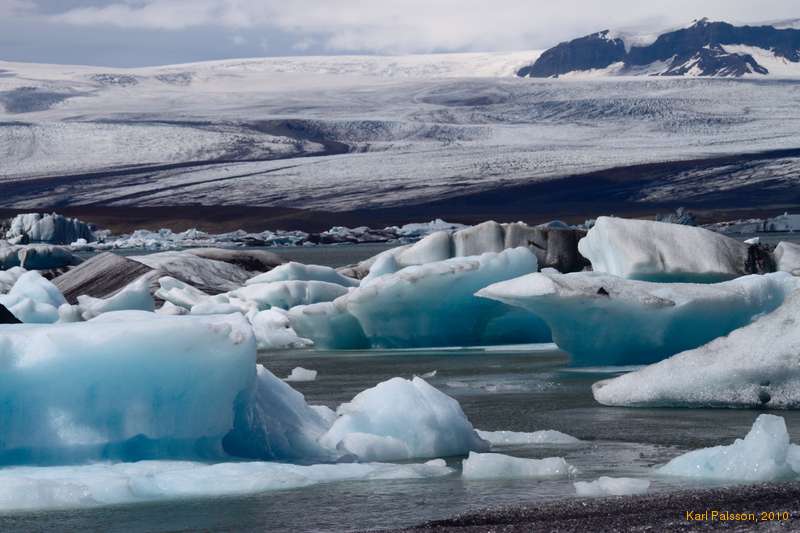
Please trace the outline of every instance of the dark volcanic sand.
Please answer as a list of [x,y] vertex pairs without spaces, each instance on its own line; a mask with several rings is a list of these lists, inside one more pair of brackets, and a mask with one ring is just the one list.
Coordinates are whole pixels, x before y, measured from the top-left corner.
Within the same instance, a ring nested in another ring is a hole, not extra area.
[[[730,531],[800,531],[800,482],[774,483],[635,496],[596,498],[580,498],[543,503],[533,507],[501,507],[458,516],[445,520],[430,522],[404,531],[461,533],[484,532],[618,532],[639,531],[672,532],[724,529]],[[686,519],[686,511],[703,512],[707,510],[728,511],[734,513],[755,513],[756,517],[762,512],[791,513],[788,521],[714,521],[708,520],[690,521]]]

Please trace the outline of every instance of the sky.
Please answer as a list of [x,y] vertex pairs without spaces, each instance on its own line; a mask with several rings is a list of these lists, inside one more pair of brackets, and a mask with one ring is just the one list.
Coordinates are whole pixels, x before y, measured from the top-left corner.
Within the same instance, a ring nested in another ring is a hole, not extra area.
[[800,18],[799,0],[673,0],[658,2],[635,0],[374,0],[0,0],[0,60],[133,67],[229,58],[302,55],[435,53],[442,52],[527,50],[547,48],[559,42],[604,29],[631,28],[653,30],[683,25],[702,17],[741,23]]

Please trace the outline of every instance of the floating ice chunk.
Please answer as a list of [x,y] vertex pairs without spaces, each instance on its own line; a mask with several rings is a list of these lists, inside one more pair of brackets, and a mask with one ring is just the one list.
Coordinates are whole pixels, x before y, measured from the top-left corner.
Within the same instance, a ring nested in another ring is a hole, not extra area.
[[780,242],[777,246],[774,253],[778,270],[790,273],[795,276],[800,276],[800,244],[785,242]]
[[315,381],[318,373],[316,370],[306,369],[302,367],[295,367],[287,378],[284,379],[284,381],[291,382],[302,382]]
[[577,470],[560,457],[552,457],[541,459],[520,458],[496,453],[480,453],[470,452],[468,457],[462,461],[462,476],[466,479],[510,479],[523,478],[546,479],[563,479],[575,474]]
[[580,443],[580,440],[567,434],[553,430],[543,430],[532,432],[498,431],[487,431],[477,430],[478,435],[483,439],[487,441],[494,447],[509,446],[532,445],[550,445],[573,444]]
[[133,460],[151,457],[210,457],[224,455],[220,441],[233,426],[235,399],[253,385],[256,351],[250,326],[242,316],[204,318],[184,317],[162,317],[142,311],[105,313],[92,321],[73,324],[0,326],[0,351],[3,369],[0,373],[0,464],[60,463],[109,458]]
[[492,221],[488,221],[477,225],[457,231],[452,236],[454,248],[455,256],[460,257],[474,256],[490,252],[502,252],[505,248],[505,243],[504,228],[496,222]]
[[163,305],[158,309],[155,312],[159,314],[170,316],[179,316],[188,314],[189,311],[184,307],[178,306],[169,301],[165,301]]
[[314,343],[308,339],[298,336],[292,327],[286,312],[278,309],[270,309],[265,311],[251,312],[247,315],[253,327],[259,350],[274,350],[309,347]]
[[619,496],[644,494],[649,489],[651,482],[645,479],[629,478],[613,478],[604,476],[590,482],[573,482],[578,496],[588,497]]
[[612,379],[598,382],[592,387],[595,400],[605,405],[652,406],[722,406],[784,408],[800,408],[800,330],[797,319],[800,314],[800,292],[795,291],[777,310],[760,318],[751,324],[698,348],[680,353],[668,359],[628,374]]
[[591,261],[593,270],[631,279],[665,282],[698,282],[702,283],[724,281],[747,273],[745,267],[748,256],[748,245],[703,228],[652,221],[603,217],[599,217],[593,227],[578,244],[579,253]]
[[271,306],[287,310],[296,306],[331,301],[347,293],[349,289],[339,284],[322,281],[302,281],[292,280],[263,283],[255,283],[233,291],[229,295],[256,304],[259,310],[269,309]]
[[210,296],[202,291],[184,282],[170,276],[165,276],[158,279],[159,289],[155,291],[155,296],[166,301],[189,310],[196,305],[208,301]]
[[105,299],[82,295],[77,297],[79,310],[81,317],[85,320],[89,320],[103,313],[114,311],[129,310],[154,311],[154,300],[149,291],[149,281],[147,277],[142,277],[125,287],[115,295]]
[[325,302],[291,308],[288,313],[290,324],[300,337],[310,339],[317,348],[326,349],[362,349],[370,347],[370,343],[357,319],[346,310],[346,297],[330,302]]
[[7,270],[0,270],[0,295],[5,294],[9,292],[18,279],[26,272],[24,268],[18,267],[13,267]]
[[571,354],[574,362],[580,364],[638,364],[654,362],[684,350],[700,346],[749,323],[753,317],[776,309],[791,291],[800,286],[796,279],[785,273],[745,276],[731,281],[714,284],[659,283],[629,280],[601,273],[584,272],[565,274],[541,272],[494,284],[479,291],[477,295],[521,307],[542,318],[548,325],[558,346]]
[[9,229],[6,233],[6,239],[24,238],[29,242],[41,242],[55,244],[68,244],[79,239],[91,241],[95,240],[91,226],[75,218],[67,218],[58,214],[27,213],[18,215],[11,220]]
[[677,457],[657,470],[661,474],[689,477],[749,481],[770,481],[797,477],[800,472],[793,468],[793,459],[797,449],[790,446],[789,437],[784,419],[776,415],[761,414],[755,421],[749,433],[742,439],[737,439],[733,444],[696,450]]
[[258,364],[255,384],[237,398],[235,420],[233,430],[224,437],[223,445],[226,452],[235,456],[255,459],[272,460],[318,459],[329,460],[334,458],[334,452],[320,445],[319,439],[330,427],[329,421],[306,403],[303,395],[275,376],[262,366]]
[[427,372],[421,375],[420,377],[424,379],[429,379],[435,377],[437,374],[437,370],[432,370],[434,371]]
[[[501,303],[475,297],[474,293],[486,285],[535,271],[537,267],[536,257],[527,248],[517,248],[498,253],[487,253],[480,256],[459,258],[407,267],[393,274],[381,276],[341,297],[334,302],[341,312],[347,312],[356,318],[372,347],[392,348],[545,342],[550,340],[549,330],[539,318]],[[318,341],[313,332],[299,329],[301,335],[309,334],[313,340]]]
[[356,455],[362,460],[398,460],[458,455],[474,450],[483,451],[489,447],[476,433],[464,414],[458,402],[428,384],[420,378],[416,377],[409,381],[401,378],[393,378],[356,395],[351,402],[343,404],[338,409],[339,417],[328,432],[321,438],[323,445]]
[[37,510],[94,507],[106,505],[180,499],[231,496],[305,487],[323,483],[363,480],[416,479],[451,475],[454,471],[437,461],[420,464],[351,463],[310,465],[306,466],[269,462],[235,462],[211,464],[185,461],[141,461],[134,463],[102,463],[78,466],[36,467],[19,467],[0,469],[0,511]]
[[307,265],[295,262],[288,262],[277,267],[268,272],[251,278],[246,281],[246,285],[265,283],[270,283],[280,281],[323,281],[340,285],[347,287],[352,287],[360,285],[358,281],[344,276],[340,274],[334,269],[326,266],[314,265]]
[[24,323],[53,323],[59,319],[58,308],[67,302],[59,290],[49,281],[35,271],[28,271],[19,276],[10,291],[5,295],[0,295],[0,304],[4,305],[11,313]]

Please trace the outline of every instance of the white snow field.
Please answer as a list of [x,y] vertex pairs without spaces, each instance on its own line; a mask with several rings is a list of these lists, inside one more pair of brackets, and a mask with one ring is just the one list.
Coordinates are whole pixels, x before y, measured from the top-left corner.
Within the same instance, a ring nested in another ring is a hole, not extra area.
[[615,478],[604,476],[588,483],[583,481],[574,482],[577,496],[588,497],[618,496],[644,494],[650,488],[650,481],[645,479],[629,478]]
[[683,352],[637,371],[596,383],[593,387],[594,398],[602,404],[620,406],[695,406],[793,408],[800,406],[800,330],[797,326],[797,318],[800,311],[800,291],[795,291],[778,309],[759,318],[750,324],[697,348]]
[[496,479],[556,479],[567,478],[577,473],[577,469],[569,464],[561,457],[551,457],[540,459],[521,458],[495,453],[482,453],[470,452],[468,457],[462,461],[462,475],[464,479],[471,480]]
[[[0,182],[15,185],[0,200],[0,206],[17,208],[101,202],[105,205],[263,205],[339,210],[405,205],[534,180],[542,180],[622,165],[680,160],[800,146],[800,96],[791,83],[773,76],[757,80],[620,78],[581,80],[532,80],[513,77],[514,68],[532,62],[538,52],[505,54],[462,54],[420,57],[279,58],[223,61],[138,69],[42,65],[0,62],[0,158]],[[635,201],[669,198],[673,202],[707,193],[722,193],[750,185],[795,183],[798,159],[789,157],[740,169],[704,180],[677,172],[636,195]],[[764,164],[773,165],[768,172],[759,171]]]
[[480,438],[464,414],[458,402],[438,390],[419,377],[411,379],[393,378],[358,394],[349,402],[341,405],[337,411],[338,417],[320,442],[327,447],[351,454],[365,461],[404,460],[414,458],[430,458],[465,454],[471,451],[486,451],[490,445]]
[[578,251],[590,261],[595,272],[603,272],[624,278],[664,282],[711,282],[728,280],[745,274],[745,265],[748,255],[748,245],[704,228],[644,220],[616,218],[603,216],[598,218],[595,224],[578,244]]
[[474,293],[489,284],[536,271],[537,259],[529,249],[521,247],[474,256],[460,257],[411,266],[363,281],[359,287],[333,301],[292,308],[289,313],[291,325],[300,336],[310,338],[320,348],[360,348],[369,347],[398,348],[444,346],[464,346],[500,343],[550,342],[550,332],[539,318],[527,312],[499,303],[475,297]]
[[785,421],[782,417],[762,413],[755,421],[749,433],[742,439],[737,439],[733,444],[719,446],[692,451],[675,458],[656,471],[661,474],[676,476],[756,482],[797,478],[800,474],[800,446],[791,444]]
[[554,342],[571,355],[574,363],[582,365],[622,365],[651,363],[691,348],[695,348],[750,323],[753,318],[777,309],[791,293],[800,287],[800,279],[783,272],[764,275],[743,276],[730,281],[713,284],[685,283],[659,283],[631,280],[598,272],[561,273],[545,271],[493,284],[478,291],[476,295],[526,309],[546,322],[552,333]]
[[363,480],[417,479],[449,475],[454,471],[436,461],[420,464],[356,463],[302,465],[268,462],[243,462],[207,463],[184,461],[162,460],[127,463],[98,463],[86,465],[43,467],[15,467],[0,469],[0,511],[85,508],[106,505],[193,498],[203,498],[229,496],[306,487],[321,483]]

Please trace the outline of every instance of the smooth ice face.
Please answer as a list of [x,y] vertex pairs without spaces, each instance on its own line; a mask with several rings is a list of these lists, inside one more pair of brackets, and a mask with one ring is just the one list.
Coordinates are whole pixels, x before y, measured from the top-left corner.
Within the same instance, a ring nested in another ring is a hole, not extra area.
[[296,367],[291,371],[290,375],[285,378],[284,381],[291,382],[304,382],[315,381],[317,377],[318,372],[316,370],[306,369],[302,367]]
[[790,273],[795,276],[800,276],[800,244],[787,242],[780,242],[777,246],[774,252],[778,270]]
[[453,239],[455,256],[459,257],[474,256],[489,252],[502,252],[505,248],[505,236],[503,226],[493,221],[487,221],[480,224],[458,231],[453,234]]
[[578,244],[579,252],[591,262],[594,271],[606,273],[625,278],[661,282],[685,282],[708,283],[728,280],[746,274],[745,266],[748,255],[748,245],[703,228],[652,221],[603,217],[599,217],[594,226]]
[[234,403],[238,396],[252,386],[255,374],[255,343],[249,323],[241,316],[204,318],[184,317],[161,317],[136,310],[106,314],[89,322],[58,325],[0,326],[0,464],[63,463],[110,458],[130,460],[152,457],[222,456],[221,440],[234,425]]
[[249,302],[253,302],[259,310],[263,310],[275,307],[287,310],[298,305],[307,305],[315,303],[331,301],[342,295],[347,294],[348,288],[340,284],[323,281],[301,281],[294,280],[263,283],[255,283],[230,292],[230,296]]
[[485,451],[489,445],[479,437],[464,414],[458,402],[436,389],[420,378],[416,377],[411,380],[393,378],[356,395],[351,402],[343,404],[338,409],[339,416],[330,429],[321,439],[321,443],[326,447],[357,456],[361,460],[397,460],[462,455],[470,451]]
[[761,317],[753,323],[698,348],[680,353],[670,358],[637,371],[597,383],[592,387],[595,400],[605,405],[628,406],[706,406],[792,408],[800,407],[800,328],[797,323],[800,312],[800,292],[796,291],[776,311]]
[[370,347],[370,342],[366,337],[362,327],[358,321],[346,308],[346,296],[331,302],[324,302],[303,306],[292,307],[287,314],[291,326],[300,337],[312,340],[315,347],[322,349],[365,349]]
[[[535,271],[537,267],[536,256],[526,248],[516,248],[498,252],[406,267],[395,273],[378,277],[334,301],[334,307],[340,315],[350,314],[355,318],[371,347],[393,348],[544,342],[550,341],[549,330],[538,317],[501,303],[475,297],[474,293],[486,285]],[[290,313],[293,325],[302,336],[309,335],[316,343],[318,338],[313,331],[295,324],[294,313]],[[347,328],[348,336],[353,328]]]
[[750,323],[754,316],[775,310],[792,291],[800,287],[798,279],[784,273],[746,276],[718,284],[660,283],[629,280],[601,273],[589,272],[562,274],[555,272],[541,272],[494,284],[479,291],[476,295],[523,308],[540,317],[547,323],[558,346],[571,354],[574,363],[585,365],[619,365],[651,363],[685,350],[697,347]]
[[288,262],[277,267],[265,273],[251,278],[246,281],[246,285],[250,285],[262,283],[269,283],[281,281],[322,281],[337,284],[346,287],[353,287],[359,285],[359,281],[339,274],[335,269],[326,266],[314,265],[310,265],[294,262]]
[[656,471],[661,474],[688,477],[749,481],[770,481],[797,477],[800,473],[796,468],[800,465],[793,464],[797,448],[790,445],[789,437],[784,419],[774,415],[762,414],[756,419],[750,432],[742,439],[737,439],[733,444],[696,450],[677,457]]
[[0,296],[0,304],[3,305],[23,323],[53,323],[59,319],[58,308],[62,305],[67,303],[60,291],[51,282],[44,278],[37,271],[29,271],[19,276],[10,291],[5,295]]
[[613,478],[604,476],[590,482],[573,482],[578,496],[587,497],[619,496],[644,494],[649,489],[651,482],[645,479],[629,478]]
[[543,430],[532,432],[498,431],[487,431],[477,430],[478,435],[484,440],[490,443],[492,447],[522,446],[525,445],[545,445],[576,444],[581,442],[579,439],[561,432],[553,430]]
[[494,453],[480,453],[470,452],[468,458],[462,461],[462,477],[469,480],[490,479],[516,479],[520,478],[543,479],[563,479],[575,474],[577,470],[560,457],[552,457],[541,459],[520,458]]
[[193,498],[207,498],[248,494],[305,487],[321,483],[375,480],[431,478],[453,474],[453,470],[435,461],[422,464],[348,463],[304,466],[269,462],[235,462],[211,464],[185,461],[142,461],[134,463],[102,463],[78,466],[36,467],[17,467],[0,469],[0,511],[33,510],[94,507],[106,505]]

